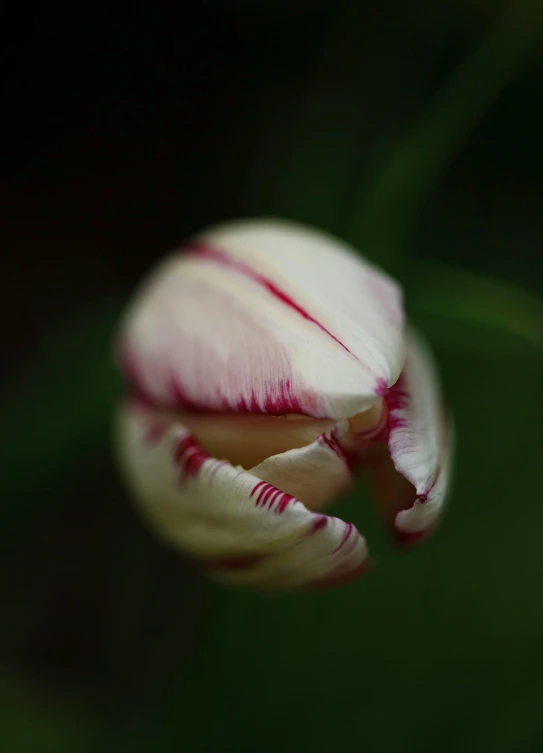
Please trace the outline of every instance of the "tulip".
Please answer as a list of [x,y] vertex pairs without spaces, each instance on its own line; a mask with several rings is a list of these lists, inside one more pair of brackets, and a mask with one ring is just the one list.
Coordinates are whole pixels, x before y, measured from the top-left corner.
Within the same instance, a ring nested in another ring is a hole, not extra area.
[[164,260],[136,294],[120,327],[119,360],[130,389],[119,415],[118,438],[120,464],[129,489],[152,527],[172,546],[191,555],[223,582],[261,589],[294,589],[324,586],[346,581],[368,568],[368,547],[355,526],[323,511],[351,486],[357,466],[367,469],[380,507],[394,534],[402,541],[417,542],[433,529],[443,506],[449,476],[450,438],[433,360],[421,337],[405,325],[401,291],[397,283],[342,242],[319,231],[280,220],[252,220],[232,223],[207,230]]

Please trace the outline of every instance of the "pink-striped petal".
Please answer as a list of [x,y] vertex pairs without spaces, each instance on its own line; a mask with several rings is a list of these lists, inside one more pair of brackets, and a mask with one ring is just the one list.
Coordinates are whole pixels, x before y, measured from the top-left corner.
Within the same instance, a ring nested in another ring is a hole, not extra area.
[[335,517],[322,515],[314,517],[312,526],[294,545],[252,562],[247,567],[233,566],[227,561],[214,566],[215,575],[225,584],[275,590],[329,586],[347,582],[366,571],[368,567],[368,555],[366,543],[352,523],[347,523]]
[[[333,495],[350,482],[349,470],[332,434],[319,439],[307,448],[299,448],[268,459],[249,472],[207,455],[183,425],[173,417],[166,417],[141,404],[129,403],[121,411],[119,422],[119,455],[126,480],[145,515],[159,533],[173,545],[200,559],[222,580],[264,588],[291,589],[322,584],[346,578],[360,572],[367,560],[367,548],[364,540],[353,525],[308,509],[310,498],[319,485],[302,477],[309,470],[319,478],[321,486]],[[299,490],[306,504],[293,494]]]
[[389,451],[395,468],[413,487],[412,503],[408,509],[402,509],[400,504],[395,519],[395,527],[398,533],[407,537],[417,536],[433,527],[443,507],[449,483],[452,449],[451,429],[448,425],[441,400],[438,377],[430,352],[421,337],[413,331],[408,331],[406,339],[407,345],[406,365],[399,380],[389,391],[385,399],[388,407]]
[[352,485],[353,477],[350,462],[342,446],[343,437],[349,432],[348,421],[341,421],[330,431],[319,436],[317,440],[303,447],[290,450],[270,457],[251,469],[252,474],[274,486],[280,487],[300,500],[311,510],[319,510],[332,501]]
[[121,334],[121,357],[130,380],[151,403],[181,410],[234,411],[274,414],[298,413],[319,418],[344,419],[368,409],[398,379],[404,360],[401,294],[395,283],[340,242],[318,231],[275,220],[232,223],[203,234],[184,250],[165,260],[136,297],[127,315]]

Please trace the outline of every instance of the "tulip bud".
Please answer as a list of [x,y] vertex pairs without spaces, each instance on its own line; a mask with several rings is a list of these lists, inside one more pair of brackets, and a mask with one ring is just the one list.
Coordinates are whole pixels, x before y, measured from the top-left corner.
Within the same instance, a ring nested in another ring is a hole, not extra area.
[[318,231],[276,219],[232,223],[207,231],[162,262],[134,298],[122,323],[119,344],[120,360],[131,391],[119,417],[119,455],[127,483],[153,527],[173,545],[194,556],[225,582],[270,589],[289,589],[338,583],[364,570],[368,556],[366,542],[354,526],[322,512],[351,485],[356,466],[365,466],[374,478],[379,501],[395,533],[402,539],[419,538],[433,528],[443,503],[449,474],[449,444],[436,375],[428,350],[420,338],[405,327],[399,285],[339,241]]

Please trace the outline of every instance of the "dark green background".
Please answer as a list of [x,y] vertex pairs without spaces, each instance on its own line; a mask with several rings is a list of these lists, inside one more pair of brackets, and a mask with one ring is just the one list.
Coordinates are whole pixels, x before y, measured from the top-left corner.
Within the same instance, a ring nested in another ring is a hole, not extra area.
[[[537,0],[476,0],[367,3],[296,0],[209,0],[184,7],[163,3],[120,10],[15,9],[5,29],[6,81],[0,214],[3,268],[0,283],[4,358],[2,401],[2,618],[0,622],[0,742],[8,753],[114,751],[212,753],[359,751],[378,753],[535,752],[543,748],[543,505],[542,501],[543,251],[543,4]],[[377,566],[364,579],[336,591],[269,598],[224,591],[208,583],[190,562],[162,547],[140,523],[117,477],[111,456],[110,421],[121,386],[111,363],[111,342],[120,311],[134,285],[161,254],[199,228],[226,217],[275,213],[314,223],[347,239],[403,281],[409,313],[430,339],[438,358],[459,438],[453,494],[442,527],[432,540],[414,551],[399,551],[389,542],[367,498],[363,482],[336,508],[367,536]]]

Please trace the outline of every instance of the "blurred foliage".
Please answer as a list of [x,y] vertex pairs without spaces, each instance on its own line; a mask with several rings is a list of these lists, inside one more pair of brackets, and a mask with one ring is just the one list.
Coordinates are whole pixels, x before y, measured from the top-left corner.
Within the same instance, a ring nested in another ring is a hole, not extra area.
[[6,751],[35,751],[55,753],[76,753],[90,742],[96,730],[96,719],[90,707],[81,710],[68,699],[48,693],[46,697],[41,688],[7,673],[2,677],[0,687],[0,728]]
[[384,159],[364,186],[362,196],[355,199],[349,238],[360,248],[371,248],[379,262],[390,265],[399,251],[406,248],[406,241],[411,241],[413,229],[419,220],[421,211],[430,193],[438,183],[458,148],[498,94],[515,73],[533,54],[533,47],[543,39],[543,4],[519,1],[511,5],[480,44],[470,53],[435,97],[426,115],[400,144],[392,156]]
[[[4,429],[10,438],[2,457],[8,472],[4,475],[3,488],[6,500],[18,500],[16,504],[7,504],[3,512],[3,534],[11,535],[11,518],[20,525],[30,512],[29,507],[34,502],[42,505],[42,514],[47,509],[45,503],[50,486],[57,495],[60,484],[69,483],[84,463],[88,464],[91,457],[103,453],[104,436],[108,434],[114,400],[119,394],[119,378],[113,366],[112,332],[121,310],[120,303],[112,301],[102,303],[75,317],[62,332],[48,334],[24,372],[16,376],[5,390],[1,406]],[[40,461],[36,464],[30,461],[36,458]]]
[[497,359],[539,361],[543,355],[543,300],[511,284],[464,270],[437,263],[418,263],[412,275],[413,279],[409,287],[410,313],[426,334],[440,346],[465,353],[473,352]]
[[[438,261],[424,262],[413,252],[421,213],[467,135],[505,85],[533,55],[541,33],[542,4],[514,2],[442,87],[405,137],[377,139],[373,155],[362,154],[361,129],[371,133],[349,88],[338,89],[332,68],[341,74],[340,50],[346,35],[357,33],[353,6],[338,17],[313,71],[308,95],[294,113],[280,77],[250,92],[246,105],[254,114],[243,126],[235,122],[222,169],[227,176],[238,138],[258,123],[264,101],[281,115],[259,133],[259,149],[245,187],[244,211],[282,214],[311,222],[351,239],[371,257],[403,275],[410,314],[428,336],[438,355],[459,438],[454,495],[443,527],[431,541],[414,551],[398,552],[387,540],[360,487],[338,505],[337,514],[358,521],[379,564],[369,577],[336,591],[292,597],[263,598],[227,592],[209,584],[179,556],[162,548],[140,525],[115,478],[108,432],[120,386],[112,363],[111,343],[123,296],[94,305],[60,332],[49,332],[25,372],[12,374],[3,391],[2,414],[8,443],[3,454],[2,497],[6,621],[1,627],[0,732],[10,753],[76,751],[179,751],[211,753],[350,751],[531,753],[543,739],[543,607],[539,463],[543,446],[543,301],[507,280]],[[240,3],[237,11],[270,19],[275,13],[316,20],[309,3]],[[477,23],[492,21],[503,3],[480,3]],[[63,612],[55,601],[59,581],[66,593]],[[42,625],[55,624],[52,636]]]

